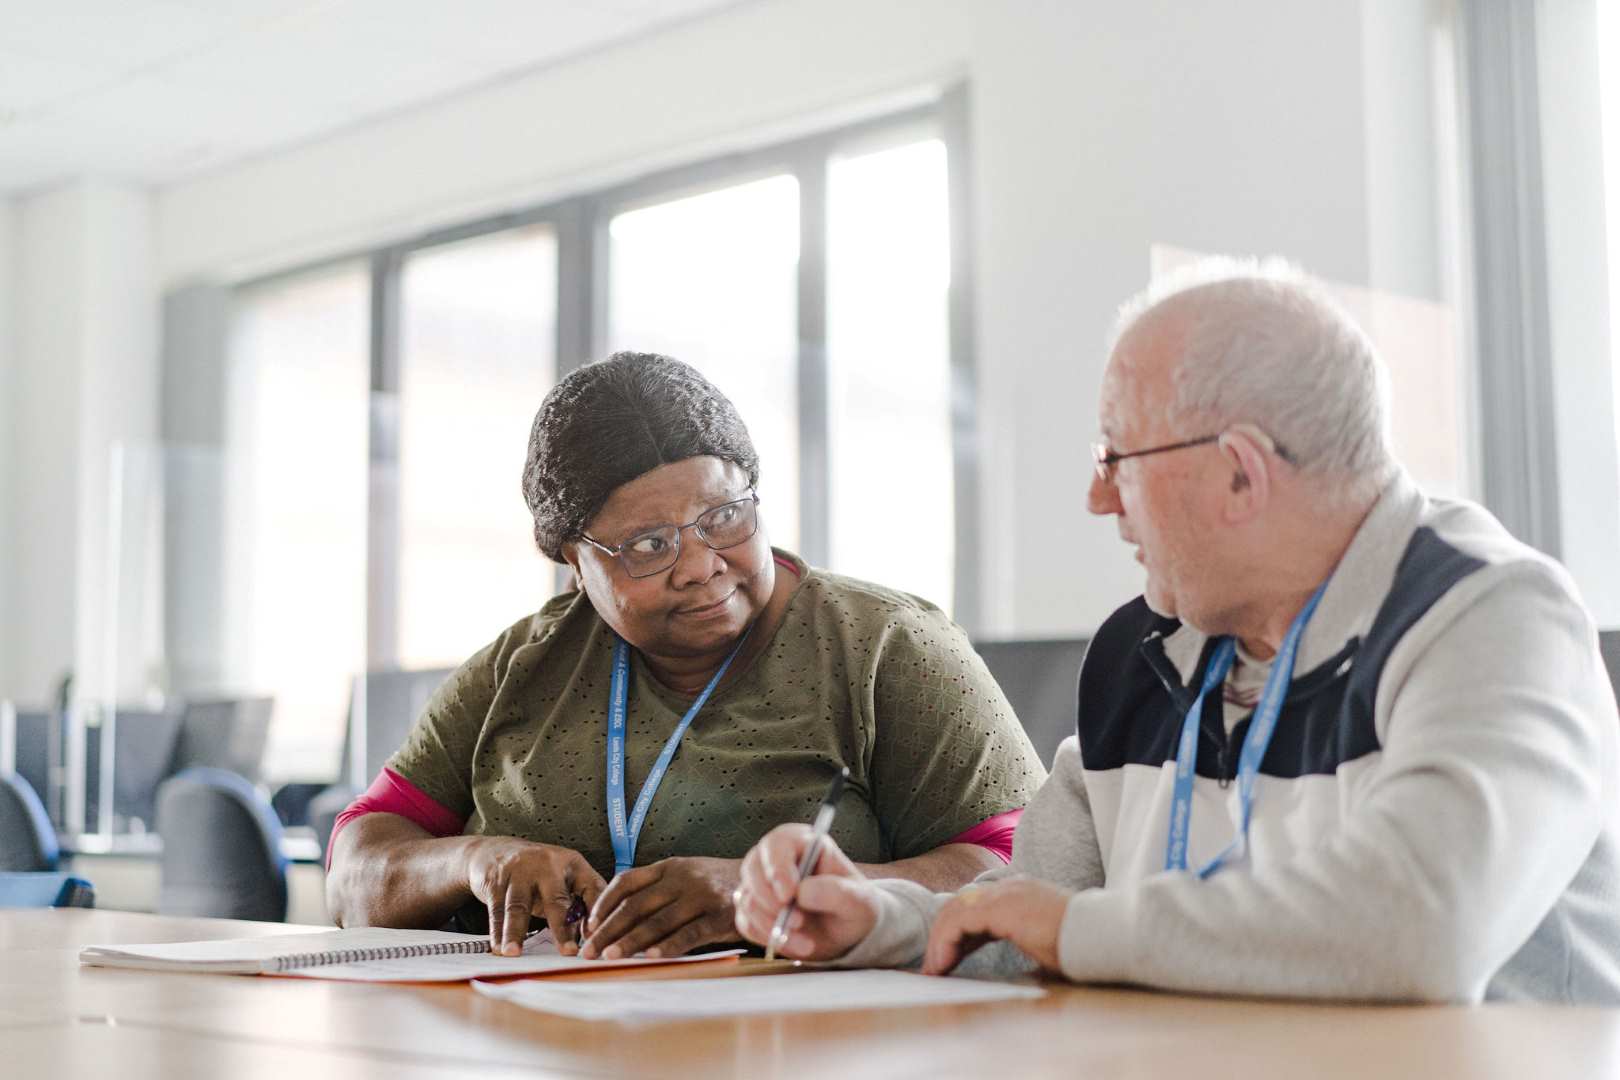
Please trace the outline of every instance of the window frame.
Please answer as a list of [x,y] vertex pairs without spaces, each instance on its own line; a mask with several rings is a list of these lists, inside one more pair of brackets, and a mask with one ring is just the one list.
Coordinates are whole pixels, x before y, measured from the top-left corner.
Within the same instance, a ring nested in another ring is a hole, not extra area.
[[[400,530],[398,502],[378,487],[399,460],[397,409],[401,369],[401,282],[406,259],[424,250],[540,224],[552,228],[557,244],[556,380],[594,358],[607,339],[610,221],[618,213],[771,175],[789,174],[799,182],[800,248],[797,297],[800,553],[811,564],[825,564],[830,550],[829,372],[826,352],[828,167],[833,158],[934,137],[946,143],[951,275],[948,304],[952,415],[950,420],[955,496],[954,618],[971,633],[978,628],[982,610],[980,592],[979,452],[971,272],[969,94],[967,83],[957,83],[920,104],[753,148],[647,172],[608,186],[423,232],[386,244],[353,250],[234,283],[232,292],[362,258],[370,266],[370,402],[367,441],[372,480],[367,505],[366,663],[370,669],[397,667]],[[567,585],[567,569],[558,567],[558,588]]]

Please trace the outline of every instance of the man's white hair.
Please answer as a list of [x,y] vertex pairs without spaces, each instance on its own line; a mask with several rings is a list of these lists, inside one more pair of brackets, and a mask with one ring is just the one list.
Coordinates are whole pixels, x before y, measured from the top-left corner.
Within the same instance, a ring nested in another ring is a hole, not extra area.
[[1166,316],[1186,340],[1172,374],[1171,422],[1207,426],[1209,430],[1186,430],[1185,438],[1212,433],[1240,423],[1253,423],[1269,435],[1292,464],[1322,479],[1322,493],[1331,503],[1370,503],[1396,467],[1388,439],[1388,375],[1370,340],[1317,281],[1286,261],[1206,257],[1160,277],[1121,307],[1111,337],[1109,353],[1138,326]]

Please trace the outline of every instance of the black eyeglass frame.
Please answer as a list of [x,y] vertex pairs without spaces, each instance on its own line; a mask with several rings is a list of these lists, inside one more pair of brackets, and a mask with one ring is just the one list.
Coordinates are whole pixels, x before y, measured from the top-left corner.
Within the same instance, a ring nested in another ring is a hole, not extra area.
[[[616,546],[607,546],[580,530],[579,537],[608,556],[620,559],[627,575],[633,578],[651,577],[670,569],[680,558],[682,532],[692,528],[707,547],[716,551],[729,550],[752,539],[758,533],[758,520],[756,511],[753,528],[747,535],[720,547],[711,542],[701,524],[705,519],[725,509],[746,504],[757,508],[760,498],[752,489],[746,496],[709,508],[692,521],[682,525],[665,525],[639,532]],[[674,541],[671,547],[672,554],[668,563],[651,570],[638,573],[631,570],[628,563],[622,562],[623,550],[642,539],[662,533],[674,529]]]
[[[1111,450],[1105,442],[1094,442],[1091,446],[1096,474],[1103,483],[1114,483],[1113,470],[1119,461],[1203,445],[1218,441],[1226,432],[1224,432],[1135,451],[1121,453]],[[1265,441],[1270,443],[1269,449],[1284,461],[1292,461],[1285,450],[1267,437]]]
[[1113,483],[1113,471],[1118,462],[1129,459],[1156,454],[1203,445],[1217,441],[1222,435],[1219,433],[1135,451],[1121,453],[1113,450],[1104,442],[1096,442],[1091,445],[1096,475],[1105,483]]

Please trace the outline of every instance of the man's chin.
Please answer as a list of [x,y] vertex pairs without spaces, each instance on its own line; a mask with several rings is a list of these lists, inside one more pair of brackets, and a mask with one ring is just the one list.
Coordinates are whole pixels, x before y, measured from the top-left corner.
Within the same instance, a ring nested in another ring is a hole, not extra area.
[[1144,591],[1143,596],[1147,605],[1152,612],[1164,618],[1177,618],[1177,610],[1173,598],[1154,588],[1150,584]]

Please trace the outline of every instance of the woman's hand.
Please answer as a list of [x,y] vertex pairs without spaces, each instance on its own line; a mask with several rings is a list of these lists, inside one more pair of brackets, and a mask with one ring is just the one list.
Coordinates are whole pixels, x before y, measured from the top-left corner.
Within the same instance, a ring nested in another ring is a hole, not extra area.
[[495,954],[514,956],[519,954],[533,915],[543,915],[562,954],[571,955],[575,950],[575,927],[567,923],[567,913],[575,895],[589,905],[595,902],[606,886],[602,879],[580,854],[568,848],[532,842],[510,837],[483,837],[472,846],[467,857],[467,883],[473,894],[488,907],[491,948]]
[[642,953],[651,957],[678,957],[704,945],[736,940],[733,925],[733,897],[740,865],[737,860],[703,857],[673,857],[617,875],[592,905],[581,955],[587,958],[617,959]]
[[1036,879],[1014,878],[981,885],[968,885],[943,905],[932,926],[922,969],[925,974],[947,975],[964,957],[992,940],[1009,940],[1045,970],[1059,971],[1059,940],[1062,921],[1072,893]]
[[774,828],[744,857],[737,899],[735,926],[748,940],[765,945],[783,907],[796,899],[795,909],[789,920],[787,938],[777,953],[796,959],[829,960],[843,955],[868,935],[876,922],[877,908],[870,884],[830,837],[823,838],[816,865],[801,884],[797,879],[797,868],[814,834],[808,825],[790,824]]

